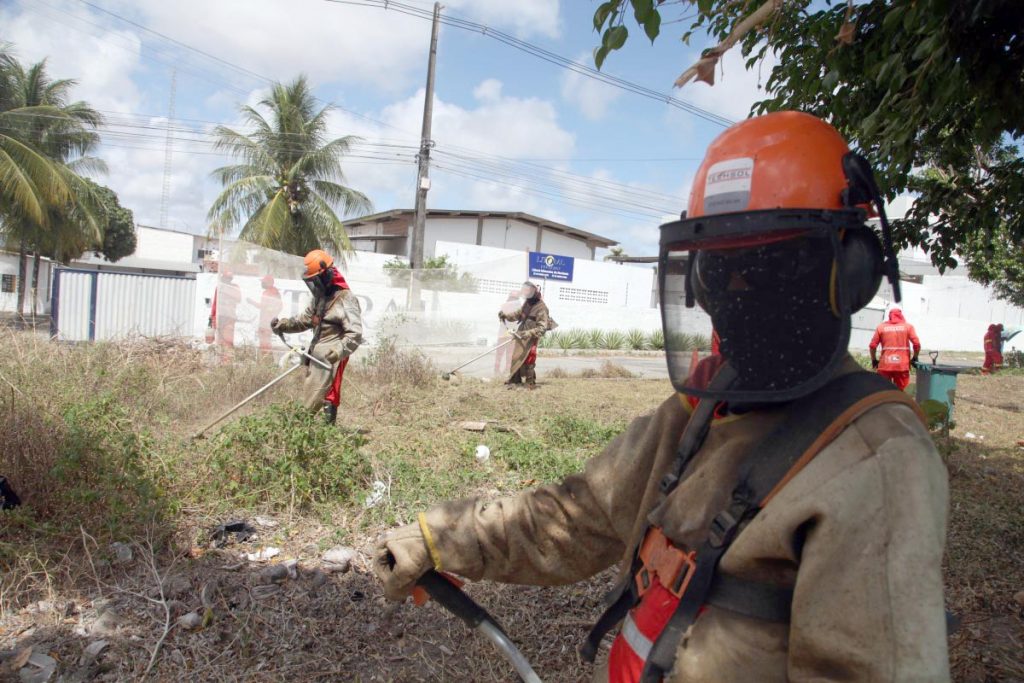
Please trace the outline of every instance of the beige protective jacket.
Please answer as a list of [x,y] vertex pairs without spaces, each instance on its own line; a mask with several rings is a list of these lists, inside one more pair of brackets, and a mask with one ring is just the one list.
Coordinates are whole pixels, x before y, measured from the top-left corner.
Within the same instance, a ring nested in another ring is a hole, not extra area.
[[361,308],[357,298],[349,289],[339,288],[323,302],[314,301],[298,316],[279,320],[277,329],[285,333],[296,333],[315,328],[320,324],[320,336],[316,336],[311,355],[332,364],[332,371],[327,371],[312,363],[307,366],[303,403],[311,410],[320,409],[338,368],[339,363],[351,355],[362,342],[362,331]]
[[[740,578],[794,586],[791,624],[761,622],[713,606],[701,615],[680,647],[669,681],[704,683],[849,680],[854,681],[946,681],[949,677],[941,568],[947,516],[947,472],[927,432],[909,406],[889,404],[874,408],[856,420],[785,486],[741,533],[720,562],[722,571]],[[585,579],[617,562],[628,572],[632,552],[650,522],[658,523],[673,541],[695,549],[704,541],[711,518],[727,504],[743,455],[782,419],[781,410],[761,411],[716,420],[681,481],[652,520],[648,517],[659,499],[658,483],[671,464],[690,409],[675,395],[664,402],[653,415],[638,418],[577,476],[497,501],[463,500],[444,504],[424,514],[443,569],[469,578],[538,585],[565,584]],[[594,680],[608,680],[603,665]],[[853,371],[856,364],[849,358],[843,371]]]
[[549,311],[543,300],[538,300],[534,305],[526,304],[511,314],[499,313],[500,319],[519,323],[516,330],[520,337],[513,343],[514,351],[510,371],[510,376],[514,376],[527,358],[531,349],[547,331],[549,324]]

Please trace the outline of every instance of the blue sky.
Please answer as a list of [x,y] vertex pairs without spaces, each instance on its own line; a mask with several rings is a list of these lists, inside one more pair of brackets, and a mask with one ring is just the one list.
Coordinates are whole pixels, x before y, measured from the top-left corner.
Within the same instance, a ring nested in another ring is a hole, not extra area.
[[[12,42],[23,61],[49,58],[53,76],[79,79],[76,94],[103,111],[111,125],[100,153],[111,169],[102,181],[112,187],[141,223],[159,223],[164,169],[164,138],[172,68],[177,72],[168,226],[199,233],[206,232],[205,212],[219,189],[209,172],[228,161],[211,150],[209,132],[215,123],[237,124],[238,103],[258,101],[270,79],[288,80],[303,72],[313,80],[318,97],[339,107],[332,116],[332,132],[364,138],[345,167],[349,183],[369,195],[377,210],[411,207],[430,22],[386,10],[311,0],[0,0],[0,39]],[[480,34],[444,26],[439,42],[434,135],[437,146],[429,205],[436,208],[523,210],[620,240],[630,254],[653,254],[660,220],[685,208],[690,181],[706,145],[723,128],[675,108],[574,74]],[[672,81],[710,41],[696,36],[688,47],[678,40],[685,24],[669,24],[653,47],[635,26],[626,48],[608,58],[604,71],[684,100],[734,121],[746,115],[772,65],[746,73],[738,55],[727,55],[714,88],[697,83],[673,92]],[[493,27],[568,58],[586,62],[599,39],[592,29],[593,2],[582,0],[449,0],[444,13]],[[425,0],[406,0],[429,9]]]

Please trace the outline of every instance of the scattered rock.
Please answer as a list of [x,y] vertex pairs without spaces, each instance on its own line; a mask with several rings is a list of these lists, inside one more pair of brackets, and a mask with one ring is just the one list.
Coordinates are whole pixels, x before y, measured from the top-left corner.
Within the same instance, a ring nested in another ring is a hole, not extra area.
[[183,615],[177,619],[177,625],[183,629],[188,630],[195,630],[202,626],[203,622],[203,616],[196,611],[192,611]]
[[257,526],[268,528],[274,528],[278,526],[278,522],[270,518],[261,516],[257,516],[253,519]]
[[283,562],[282,564],[285,568],[287,570],[288,578],[294,580],[298,578],[298,559],[291,559]]
[[257,580],[259,584],[271,584],[283,582],[289,578],[289,569],[283,564],[273,564],[262,569],[257,575]]
[[125,564],[132,561],[133,557],[133,552],[130,546],[122,542],[115,542],[110,545],[110,548],[114,554],[113,564]]
[[106,608],[101,610],[91,627],[90,633],[98,635],[109,635],[115,633],[122,624],[123,620],[120,614],[112,608]]
[[186,661],[183,653],[178,649],[173,649],[170,654],[170,658],[174,663],[180,667],[184,667],[186,665]]
[[448,656],[452,656],[454,655],[454,651],[444,645],[440,645],[439,648],[444,655]]
[[250,562],[266,561],[271,559],[281,553],[281,549],[274,547],[261,548],[257,553],[247,553],[242,556]]
[[19,671],[19,678],[22,683],[45,683],[51,679],[56,672],[57,664],[55,659],[45,654],[32,652],[27,662]]
[[262,585],[253,587],[251,593],[254,599],[261,600],[272,596],[280,592],[281,588],[279,584],[273,584],[269,585]]
[[84,649],[82,658],[80,660],[80,664],[84,664],[99,657],[99,655],[109,646],[109,641],[105,640],[98,640],[91,643]]
[[337,546],[326,551],[322,557],[323,565],[324,570],[331,573],[345,573],[350,569],[352,562],[356,557],[357,551],[351,547]]
[[327,574],[323,571],[319,569],[313,569],[308,573],[310,590],[316,590],[323,586],[327,582],[328,578]]
[[316,556],[319,552],[319,545],[315,543],[308,543],[301,548],[299,555],[306,557]]
[[478,432],[484,432],[487,427],[487,422],[481,421],[464,421],[457,423],[458,427],[464,430]]
[[1014,602],[1020,607],[1024,609],[1024,591],[1020,591],[1015,593],[1013,597]]

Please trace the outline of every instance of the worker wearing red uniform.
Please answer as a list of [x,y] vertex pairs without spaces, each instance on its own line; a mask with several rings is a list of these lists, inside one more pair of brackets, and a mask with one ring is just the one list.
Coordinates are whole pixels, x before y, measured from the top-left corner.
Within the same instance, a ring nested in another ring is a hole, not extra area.
[[991,324],[987,332],[984,337],[984,348],[985,356],[982,370],[983,374],[989,374],[994,372],[1003,365],[1002,349],[1003,343],[1003,324]]
[[[891,381],[901,390],[905,390],[909,383],[911,365],[916,365],[921,346],[920,341],[913,326],[906,322],[902,312],[899,308],[893,308],[890,312],[888,321],[881,324],[877,327],[869,346],[873,368],[881,375]],[[880,343],[882,347],[882,357],[880,361],[876,354]],[[912,344],[912,357],[910,348]]]

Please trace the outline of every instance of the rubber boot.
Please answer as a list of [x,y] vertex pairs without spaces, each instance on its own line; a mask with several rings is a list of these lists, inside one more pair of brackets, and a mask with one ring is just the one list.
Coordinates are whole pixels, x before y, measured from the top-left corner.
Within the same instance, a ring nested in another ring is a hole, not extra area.
[[336,423],[338,407],[329,402],[324,401],[323,413],[326,424],[333,425]]

